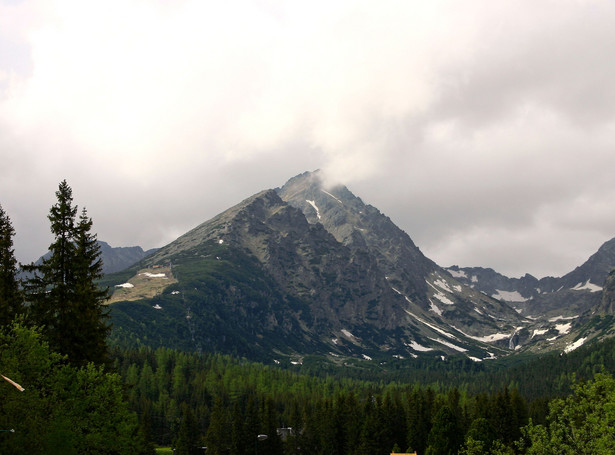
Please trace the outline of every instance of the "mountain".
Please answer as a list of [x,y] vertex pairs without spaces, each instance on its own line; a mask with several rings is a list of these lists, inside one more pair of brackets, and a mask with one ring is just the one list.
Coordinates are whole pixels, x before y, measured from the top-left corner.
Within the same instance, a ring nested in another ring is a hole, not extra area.
[[[593,292],[598,268],[606,269],[609,259],[599,255],[565,278],[538,280],[530,275],[513,280],[488,269],[442,268],[421,252],[409,236],[376,208],[365,203],[344,186],[325,187],[318,171],[298,175],[279,188],[261,191],[203,223],[121,273],[108,275],[105,283],[115,289],[111,302],[115,343],[174,347],[187,350],[223,352],[269,362],[299,363],[316,355],[341,364],[350,358],[385,361],[422,356],[439,358],[457,354],[479,361],[526,350],[567,349],[577,346],[580,327],[588,322],[573,312],[599,305],[601,293]],[[558,280],[581,283],[560,290]],[[544,317],[535,316],[541,304],[548,309]],[[578,298],[584,295],[591,303]]]
[[575,347],[596,337],[612,336],[611,323],[612,316],[615,312],[615,277],[612,272],[615,267],[615,239],[611,239],[603,244],[587,261],[562,277],[547,277],[538,279],[528,274],[520,278],[510,278],[500,274],[491,269],[478,267],[467,268],[452,266],[447,269],[450,274],[465,284],[486,294],[506,302],[516,308],[520,313],[534,321],[531,339],[532,349],[561,349],[566,350]]
[[109,283],[117,287],[112,301],[115,337],[122,342],[172,346],[200,351],[206,349],[264,359],[297,359],[311,354],[328,355],[333,361],[347,356],[401,358],[427,354],[431,356],[463,353],[478,360],[506,353],[510,336],[521,322],[520,316],[508,305],[461,284],[443,269],[423,255],[408,236],[375,208],[365,204],[343,186],[324,190],[318,173],[307,173],[296,177],[279,189],[262,191],[195,228],[119,275],[108,277]]
[[615,266],[615,239],[611,239],[603,244],[586,262],[562,277],[547,277],[538,279],[528,274],[520,278],[509,278],[490,269],[478,267],[464,268],[453,266],[447,269],[450,274],[465,284],[495,298],[508,302],[524,315],[531,317],[567,317],[578,316],[595,308],[601,300],[603,286],[608,275]]
[[[127,268],[150,255],[154,253],[157,249],[152,249],[145,251],[140,246],[128,247],[112,247],[106,242],[98,240],[97,242],[100,248],[103,265],[102,270],[103,274],[110,274],[118,272]],[[51,253],[48,252],[36,261],[35,264],[41,264],[44,259],[49,257]],[[20,278],[26,278],[28,274],[20,270],[19,275]]]
[[114,273],[122,270],[132,265],[155,252],[157,249],[152,249],[145,251],[139,246],[129,247],[112,247],[107,243],[103,241],[98,241],[101,252],[101,257],[103,261],[103,273],[106,274]]

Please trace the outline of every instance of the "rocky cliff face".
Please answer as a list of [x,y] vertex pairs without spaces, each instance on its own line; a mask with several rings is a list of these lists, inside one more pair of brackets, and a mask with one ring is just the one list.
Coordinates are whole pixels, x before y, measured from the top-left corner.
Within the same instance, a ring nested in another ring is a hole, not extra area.
[[386,216],[373,206],[367,205],[343,186],[325,188],[318,172],[301,174],[290,180],[278,191],[282,199],[301,210],[309,222],[315,225],[321,225],[339,241],[358,254],[365,254],[373,258],[386,278],[390,288],[404,297],[406,310],[431,322],[455,327],[468,335],[482,337],[508,330],[520,320],[519,315],[508,306],[464,285],[423,254],[406,233],[400,229]]

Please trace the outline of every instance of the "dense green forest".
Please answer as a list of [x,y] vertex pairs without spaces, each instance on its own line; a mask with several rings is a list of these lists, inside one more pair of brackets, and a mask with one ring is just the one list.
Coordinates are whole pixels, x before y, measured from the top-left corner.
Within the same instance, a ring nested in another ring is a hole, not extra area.
[[[423,360],[402,370],[386,370],[381,366],[346,369],[332,367],[325,373],[312,367],[303,372],[249,362],[217,354],[192,354],[165,349],[115,350],[116,367],[127,384],[129,405],[139,414],[150,440],[161,445],[184,444],[179,435],[191,434],[190,446],[208,446],[208,453],[252,453],[259,448],[265,453],[382,454],[410,449],[420,453],[532,453],[532,435],[550,423],[551,408],[572,394],[598,371],[613,371],[615,341],[605,341],[565,355],[552,354],[511,366],[504,363],[478,364],[460,359],[448,361]],[[263,442],[256,439],[257,434],[268,434]]]

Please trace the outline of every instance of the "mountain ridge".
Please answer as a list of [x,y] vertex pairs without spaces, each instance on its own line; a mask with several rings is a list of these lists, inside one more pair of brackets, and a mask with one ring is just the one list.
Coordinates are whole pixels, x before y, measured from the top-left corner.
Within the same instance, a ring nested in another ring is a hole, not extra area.
[[[483,290],[471,277],[488,269],[443,268],[424,255],[405,232],[376,208],[366,204],[343,185],[325,188],[318,171],[296,175],[281,187],[258,192],[179,237],[110,282],[114,286],[130,285],[130,278],[162,266],[167,267],[173,279],[156,296],[137,301],[112,303],[116,339],[129,343],[169,344],[196,351],[207,349],[278,361],[297,361],[307,355],[322,355],[337,363],[347,356],[364,359],[462,355],[477,361],[526,350],[564,349],[577,342],[575,329],[587,322],[587,318],[561,323],[568,315],[544,313],[550,317],[532,318],[526,301],[512,302]],[[492,270],[488,273],[499,280],[498,286],[509,285],[511,293],[534,293],[537,280],[529,275],[515,281]],[[569,300],[587,291],[581,287],[567,290]],[[557,306],[558,299],[543,299],[546,305]],[[589,272],[582,268],[571,280]],[[606,261],[597,258],[596,265]]]

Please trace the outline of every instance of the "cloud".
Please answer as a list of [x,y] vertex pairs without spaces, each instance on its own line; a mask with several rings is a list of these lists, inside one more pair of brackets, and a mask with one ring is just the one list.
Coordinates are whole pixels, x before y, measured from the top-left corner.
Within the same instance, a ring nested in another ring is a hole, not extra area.
[[233,0],[228,2],[49,1],[0,2],[0,195],[18,233],[17,253],[32,260],[47,246],[45,218],[59,180],[68,179],[79,204],[87,206],[101,238],[115,245],[159,246],[260,189],[279,186],[296,173],[319,168],[392,217],[431,258],[442,264],[485,264],[505,273],[562,274],[578,265],[615,232],[615,218],[608,209],[613,191],[614,99],[613,24],[615,5],[607,1],[399,2],[302,2]]

